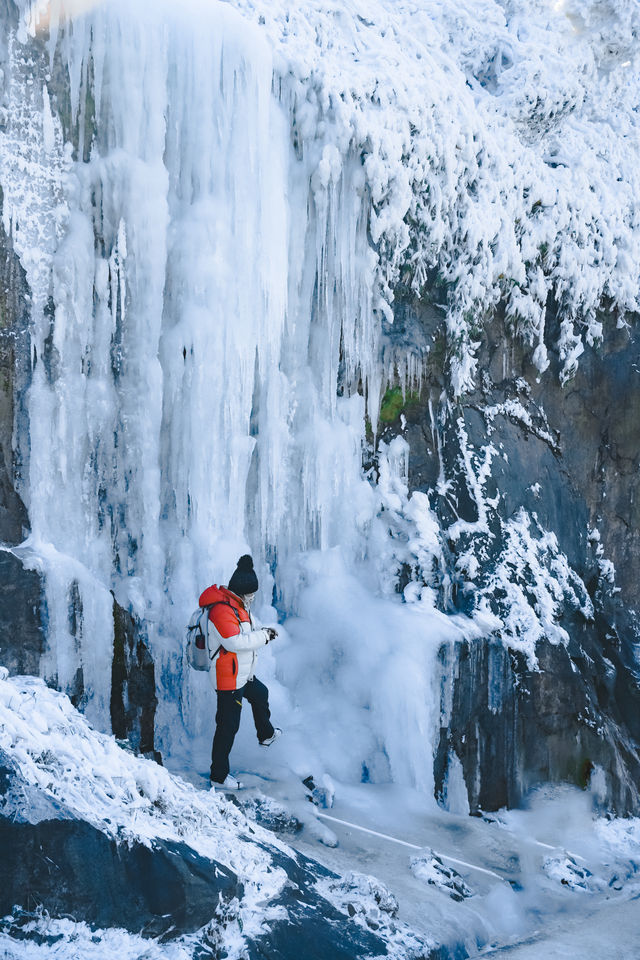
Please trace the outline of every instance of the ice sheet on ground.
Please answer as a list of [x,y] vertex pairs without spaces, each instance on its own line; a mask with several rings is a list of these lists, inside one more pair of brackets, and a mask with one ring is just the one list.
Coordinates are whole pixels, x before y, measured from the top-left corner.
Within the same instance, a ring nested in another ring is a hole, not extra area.
[[[516,952],[520,941],[535,938],[541,955],[557,941],[565,944],[567,958],[581,959],[582,924],[598,926],[608,914],[622,919],[607,947],[603,938],[595,940],[593,960],[612,960],[611,945],[627,960],[640,948],[640,927],[632,923],[640,894],[640,821],[609,821],[595,816],[592,795],[567,786],[547,789],[531,796],[528,809],[487,815],[483,818],[454,815],[427,803],[418,790],[395,785],[365,783],[358,785],[336,782],[332,807],[313,807],[294,767],[289,766],[286,736],[279,741],[277,755],[251,754],[251,721],[245,718],[246,738],[239,750],[241,764],[251,755],[254,772],[242,774],[249,787],[240,802],[275,801],[278,808],[296,815],[285,834],[288,843],[340,873],[352,868],[380,880],[399,902],[399,917],[415,930],[444,944],[464,944],[470,956],[507,944]],[[444,866],[442,885],[426,883],[415,865],[436,856]],[[573,866],[575,876],[589,877],[585,886],[562,883],[565,872],[548,868],[550,863]],[[331,829],[338,846],[329,845],[310,823],[317,815],[333,817],[318,823]],[[459,902],[453,900],[445,872],[458,877],[466,889]],[[574,929],[574,941],[564,928]]]

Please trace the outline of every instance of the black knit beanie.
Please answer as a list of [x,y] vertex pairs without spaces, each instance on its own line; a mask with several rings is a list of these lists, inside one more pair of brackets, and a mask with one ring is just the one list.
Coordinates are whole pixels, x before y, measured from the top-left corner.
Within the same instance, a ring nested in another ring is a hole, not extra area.
[[228,585],[228,589],[236,595],[241,597],[247,594],[252,594],[258,591],[258,581],[254,570],[252,557],[249,555],[243,555],[238,561],[236,569],[229,581]]

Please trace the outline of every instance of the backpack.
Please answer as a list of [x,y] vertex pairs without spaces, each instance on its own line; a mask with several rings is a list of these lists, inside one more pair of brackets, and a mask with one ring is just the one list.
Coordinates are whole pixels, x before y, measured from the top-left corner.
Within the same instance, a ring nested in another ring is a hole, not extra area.
[[[215,601],[217,602],[204,607],[198,607],[191,616],[186,630],[185,643],[185,650],[187,662],[193,670],[208,672],[223,646],[223,640],[213,623],[209,618],[210,608],[226,601]],[[214,653],[210,654],[209,633],[218,643]]]
[[208,647],[208,623],[209,607],[198,607],[191,616],[186,630],[185,643],[186,660],[192,669],[199,671],[209,671],[211,662],[209,658]]

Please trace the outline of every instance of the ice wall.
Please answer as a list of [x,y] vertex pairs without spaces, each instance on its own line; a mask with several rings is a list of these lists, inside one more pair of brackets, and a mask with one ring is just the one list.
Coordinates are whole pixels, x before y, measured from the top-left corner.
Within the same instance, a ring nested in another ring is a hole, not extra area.
[[[240,552],[253,551],[267,607],[274,587],[282,609],[292,612],[305,574],[299,558],[317,550],[348,571],[364,557],[381,501],[361,472],[366,413],[375,427],[381,386],[380,324],[374,309],[377,260],[370,241],[370,200],[359,154],[322,136],[321,104],[292,77],[275,80],[272,52],[263,34],[226,4],[165,5],[112,3],[67,18],[54,8],[35,9],[11,42],[9,97],[19,108],[9,119],[2,170],[5,225],[12,230],[33,291],[32,380],[27,399],[28,428],[19,439],[28,456],[22,484],[33,530],[20,555],[45,573],[49,648],[42,671],[70,692],[82,671],[86,710],[108,727],[113,591],[119,603],[145,622],[156,662],[160,702],[159,740],[169,750],[177,714],[195,731],[211,729],[211,692],[182,672],[181,633],[199,591],[211,581],[226,582]],[[23,159],[39,172],[25,194]],[[368,706],[372,695],[365,682],[360,705]],[[353,629],[337,643],[354,643]]]
[[[181,631],[201,586],[226,579],[239,554],[250,548],[258,563],[263,594],[295,620],[299,648],[285,682],[309,702],[320,695],[327,672],[346,693],[357,675],[356,709],[369,711],[372,738],[345,760],[340,772],[354,776],[360,750],[381,771],[428,786],[433,710],[410,717],[430,699],[430,666],[438,641],[461,630],[436,614],[427,571],[442,562],[438,529],[424,494],[407,497],[407,450],[399,443],[381,454],[377,477],[363,474],[363,447],[375,429],[384,376],[420,381],[421,359],[410,351],[382,356],[382,329],[392,318],[393,286],[401,280],[419,294],[433,272],[443,293],[454,393],[473,380],[478,326],[501,299],[541,370],[546,366],[545,303],[554,289],[567,307],[556,345],[569,376],[584,342],[602,335],[594,311],[606,296],[616,317],[636,307],[638,269],[636,127],[629,107],[636,88],[625,71],[636,59],[637,12],[619,0],[606,5],[621,21],[613,42],[591,3],[579,29],[557,6],[484,3],[482,18],[472,7],[405,3],[283,4],[196,2],[20,3],[5,55],[0,163],[4,218],[32,290],[32,382],[16,438],[32,532],[20,555],[46,574],[49,648],[43,670],[69,690],[81,665],[88,712],[107,726],[112,641],[111,593],[146,624],[157,667],[163,743],[170,744],[178,707],[191,730],[210,727],[210,694],[181,673]],[[354,621],[345,581],[359,598],[389,595],[401,561],[420,573],[405,596],[421,606],[423,628],[417,629],[391,598]],[[380,678],[388,662],[398,687],[410,676],[413,696],[398,704]],[[330,665],[304,642],[332,651]],[[331,612],[313,635],[326,596]]]

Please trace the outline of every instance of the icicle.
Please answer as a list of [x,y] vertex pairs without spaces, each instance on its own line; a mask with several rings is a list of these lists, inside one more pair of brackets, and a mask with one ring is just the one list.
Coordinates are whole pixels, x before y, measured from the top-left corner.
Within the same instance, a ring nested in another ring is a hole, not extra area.
[[[376,308],[378,258],[370,242],[370,199],[363,164],[348,127],[337,122],[333,107],[290,75],[274,86],[273,56],[264,36],[225,4],[198,8],[198,22],[170,7],[114,2],[61,22],[55,49],[68,69],[76,159],[64,182],[64,225],[43,275],[56,307],[51,334],[49,319],[35,325],[39,357],[47,342],[47,367],[39,363],[29,395],[32,460],[28,477],[28,499],[35,540],[41,553],[81,559],[80,570],[65,562],[47,580],[47,601],[52,611],[48,673],[69,687],[68,666],[78,634],[68,628],[61,603],[75,589],[90,620],[95,657],[81,643],[78,655],[94,707],[103,706],[102,727],[110,725],[104,694],[89,690],[98,657],[107,658],[113,642],[113,619],[106,615],[106,596],[144,619],[156,664],[159,738],[171,737],[172,716],[180,710],[193,730],[205,721],[208,694],[182,675],[179,637],[200,588],[212,581],[224,582],[241,552],[253,551],[266,596],[274,579],[265,558],[277,558],[279,590],[290,610],[297,600],[297,574],[286,576],[304,552],[342,550],[349,568],[362,559],[381,503],[361,470],[367,415],[375,431],[383,379],[380,352],[381,320]],[[407,451],[394,445],[394,486],[406,489]],[[298,145],[291,143],[291,116],[300,117]],[[95,103],[95,130],[84,112]]]

